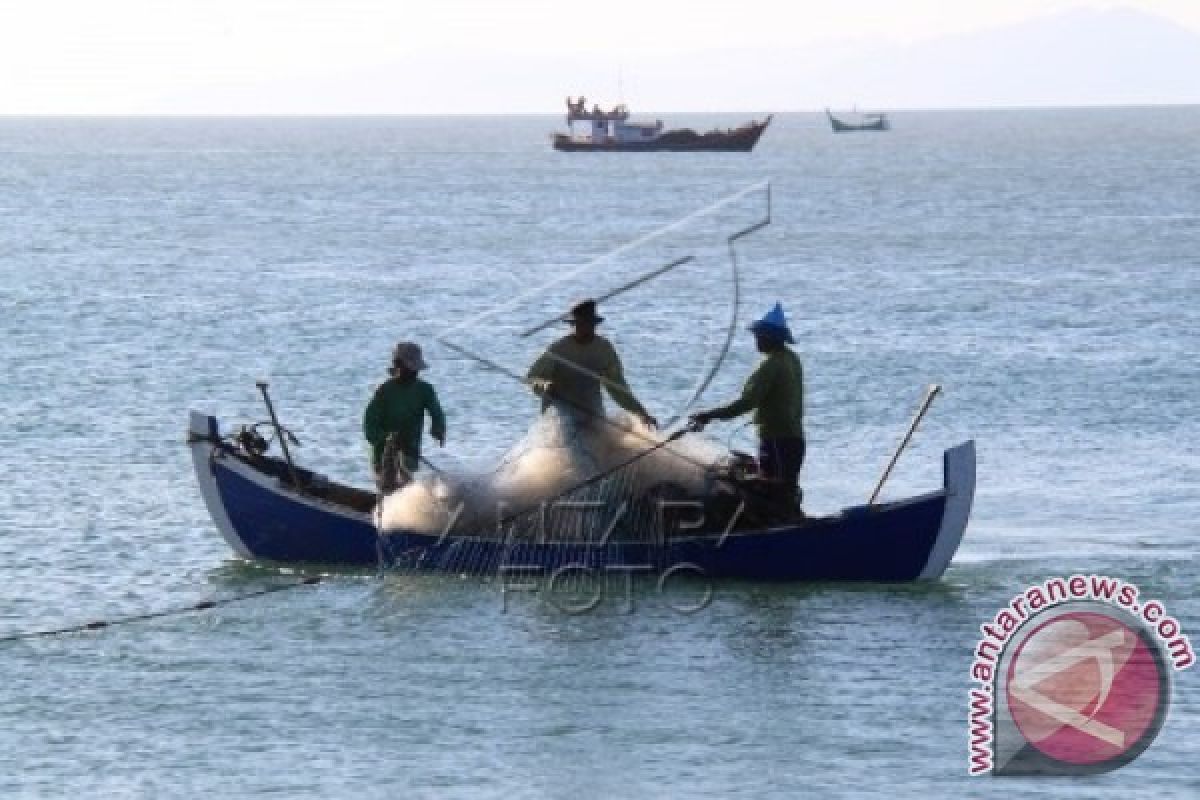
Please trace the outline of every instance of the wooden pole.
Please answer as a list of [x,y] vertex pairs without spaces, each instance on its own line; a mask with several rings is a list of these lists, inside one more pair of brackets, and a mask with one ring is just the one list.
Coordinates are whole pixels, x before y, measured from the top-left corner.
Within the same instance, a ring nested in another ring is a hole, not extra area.
[[255,383],[262,395],[283,454],[293,485],[297,491],[303,492],[294,463],[292,460],[288,446],[286,435],[279,422],[268,392],[268,383],[260,380]]
[[915,432],[920,422],[928,410],[934,399],[941,390],[941,385],[932,383],[927,389],[924,397],[905,435],[887,465],[869,498],[867,505],[874,505],[876,500],[898,459],[908,444]]
[[[633,280],[606,293],[592,299],[599,304],[639,286],[695,259],[693,255],[686,255],[652,271],[644,274]],[[545,321],[522,332],[519,336],[528,337],[564,320],[565,319],[560,315]]]

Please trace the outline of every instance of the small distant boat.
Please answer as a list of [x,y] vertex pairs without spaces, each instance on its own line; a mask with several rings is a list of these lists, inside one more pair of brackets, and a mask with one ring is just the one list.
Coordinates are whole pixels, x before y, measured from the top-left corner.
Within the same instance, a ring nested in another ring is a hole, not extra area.
[[835,133],[859,131],[887,131],[891,129],[890,122],[886,114],[882,113],[865,113],[858,115],[857,120],[852,121],[846,118],[840,118],[834,115],[830,110],[826,108],[826,114]]
[[[689,128],[664,130],[663,122],[659,120],[652,124],[630,122],[630,111],[623,103],[606,111],[596,104],[591,111],[586,108],[586,99],[581,96],[577,100],[567,97],[567,118],[568,132],[553,134],[553,146],[556,150],[569,152],[584,151],[614,152],[619,151],[709,151],[748,152],[752,150],[773,118],[771,114],[761,121],[752,121],[735,129],[713,130],[702,134]],[[585,133],[576,133],[574,126],[578,122],[590,123]]]

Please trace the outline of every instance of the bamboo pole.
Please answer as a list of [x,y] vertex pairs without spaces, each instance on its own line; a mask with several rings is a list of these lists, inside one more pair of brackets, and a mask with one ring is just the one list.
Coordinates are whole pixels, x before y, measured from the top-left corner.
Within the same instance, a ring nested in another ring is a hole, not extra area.
[[272,402],[268,392],[268,382],[259,380],[255,382],[262,395],[283,454],[294,488],[299,492],[303,492],[295,466],[290,454],[285,432],[279,422]]
[[927,389],[920,405],[906,433],[888,463],[867,502],[868,506],[874,505],[877,498],[900,456],[909,443],[917,428],[935,398],[941,390],[941,385],[932,383]]

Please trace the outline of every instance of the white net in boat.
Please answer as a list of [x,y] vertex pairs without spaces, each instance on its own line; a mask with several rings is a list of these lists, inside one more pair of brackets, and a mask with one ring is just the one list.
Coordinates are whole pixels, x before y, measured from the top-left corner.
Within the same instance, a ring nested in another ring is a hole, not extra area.
[[604,419],[587,418],[552,407],[541,414],[524,437],[508,451],[494,471],[480,475],[420,473],[416,480],[385,498],[379,523],[383,534],[410,532],[433,535],[572,543],[592,543],[652,538],[658,510],[655,504],[661,497],[702,499],[712,488],[712,469],[729,455],[727,449],[711,439],[691,432],[668,442],[668,434],[650,429],[625,413]]

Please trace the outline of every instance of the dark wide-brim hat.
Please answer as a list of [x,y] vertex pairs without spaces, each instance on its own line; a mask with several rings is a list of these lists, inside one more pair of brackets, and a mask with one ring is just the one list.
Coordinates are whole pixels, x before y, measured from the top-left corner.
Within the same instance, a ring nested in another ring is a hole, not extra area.
[[573,306],[564,320],[571,324],[576,324],[580,322],[589,322],[593,324],[598,324],[604,321],[604,317],[598,315],[596,301],[591,299],[586,299]]
[[424,360],[420,346],[413,342],[401,341],[394,347],[391,369],[405,368],[414,372],[418,372],[428,368],[428,363]]

